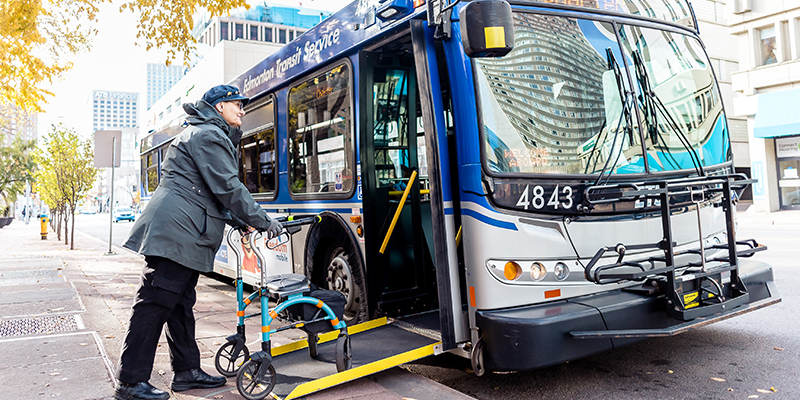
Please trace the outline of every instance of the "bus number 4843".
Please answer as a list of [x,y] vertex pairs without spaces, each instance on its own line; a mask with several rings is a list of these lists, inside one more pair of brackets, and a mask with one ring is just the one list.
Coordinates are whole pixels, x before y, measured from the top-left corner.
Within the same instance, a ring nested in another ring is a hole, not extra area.
[[556,185],[553,191],[548,195],[546,195],[546,189],[540,185],[537,185],[532,188],[527,184],[515,206],[522,207],[527,211],[531,206],[538,210],[546,207],[556,209],[562,208],[567,209],[571,208],[573,204],[573,189],[569,186],[565,186],[559,190],[559,185]]

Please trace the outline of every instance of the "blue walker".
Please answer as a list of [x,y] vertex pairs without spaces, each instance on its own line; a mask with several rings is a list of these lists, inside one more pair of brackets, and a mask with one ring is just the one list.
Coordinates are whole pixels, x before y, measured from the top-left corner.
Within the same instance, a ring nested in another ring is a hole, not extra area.
[[[237,311],[238,322],[237,333],[226,338],[226,343],[219,348],[215,357],[215,366],[218,372],[227,377],[236,376],[236,386],[242,396],[250,400],[259,400],[269,396],[276,383],[276,373],[272,361],[270,335],[284,330],[297,328],[305,330],[305,326],[323,321],[329,321],[332,330],[340,330],[335,347],[336,368],[339,373],[352,367],[352,359],[350,341],[345,322],[339,318],[331,307],[321,300],[311,296],[311,286],[309,280],[302,274],[286,274],[267,276],[265,259],[254,242],[262,237],[260,232],[239,230],[240,240],[250,235],[253,244],[252,248],[261,264],[260,284],[255,292],[245,298],[243,291],[242,266],[243,255],[238,243],[234,243],[233,235],[234,229],[230,229],[226,236],[229,247],[236,254],[237,262],[236,293],[238,306]],[[260,315],[261,317],[261,350],[251,354],[246,346],[245,329],[245,320]],[[291,217],[278,219],[286,229],[278,238],[299,232],[300,226],[319,222],[320,216],[299,218]],[[311,319],[297,318],[296,313],[282,312],[293,306],[303,307],[308,304],[318,309]],[[307,331],[309,353],[312,358],[317,358],[317,333]],[[261,310],[268,311],[245,315],[245,308],[260,296]],[[288,320],[291,324],[278,328],[271,328],[272,321],[278,318],[280,313],[282,319]],[[269,309],[269,298],[277,299],[278,304],[275,308]],[[279,239],[279,244],[285,242]]]

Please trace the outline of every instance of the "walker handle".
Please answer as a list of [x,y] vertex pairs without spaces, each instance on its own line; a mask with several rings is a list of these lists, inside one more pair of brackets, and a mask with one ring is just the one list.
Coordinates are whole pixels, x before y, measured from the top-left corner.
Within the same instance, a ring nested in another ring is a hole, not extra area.
[[[289,241],[291,235],[300,232],[302,226],[311,224],[321,222],[321,216],[317,215],[307,216],[299,216],[292,215],[285,217],[281,217],[276,220],[283,225],[285,231],[274,239],[278,239],[276,244],[271,247],[268,240],[266,244],[267,248],[271,250]],[[286,237],[285,241],[283,238],[284,234]]]

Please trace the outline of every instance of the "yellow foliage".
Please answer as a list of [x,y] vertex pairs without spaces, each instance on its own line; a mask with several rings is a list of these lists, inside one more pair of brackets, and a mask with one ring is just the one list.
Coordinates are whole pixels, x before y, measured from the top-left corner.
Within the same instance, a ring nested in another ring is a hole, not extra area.
[[[0,5],[0,103],[15,104],[28,111],[41,112],[42,106],[53,93],[43,89],[44,85],[57,81],[72,67],[71,56],[90,49],[92,36],[97,33],[94,25],[97,21],[98,6],[111,0],[1,0]],[[248,7],[244,0],[127,0],[120,7],[120,12],[128,11],[138,14],[137,35],[146,49],[166,48],[168,54],[167,65],[181,55],[186,64],[195,48],[195,40],[191,35],[194,14],[203,8],[213,16],[219,16],[234,8]]]
[[250,9],[244,0],[170,0],[166,1],[146,0],[132,0],[121,6],[120,12],[127,10],[139,14],[137,38],[143,40],[145,49],[149,50],[153,48],[166,48],[168,53],[167,66],[181,55],[184,63],[188,62],[195,48],[196,41],[192,35],[193,23],[193,15],[201,9],[207,10],[213,17],[223,15],[236,8],[242,7]]

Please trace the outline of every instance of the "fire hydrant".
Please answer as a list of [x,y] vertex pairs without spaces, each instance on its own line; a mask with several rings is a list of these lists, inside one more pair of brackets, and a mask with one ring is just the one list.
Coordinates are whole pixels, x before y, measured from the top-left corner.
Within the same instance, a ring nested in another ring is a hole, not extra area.
[[49,220],[47,216],[48,215],[43,214],[40,216],[41,228],[41,237],[42,241],[47,239],[48,229],[48,224]]

